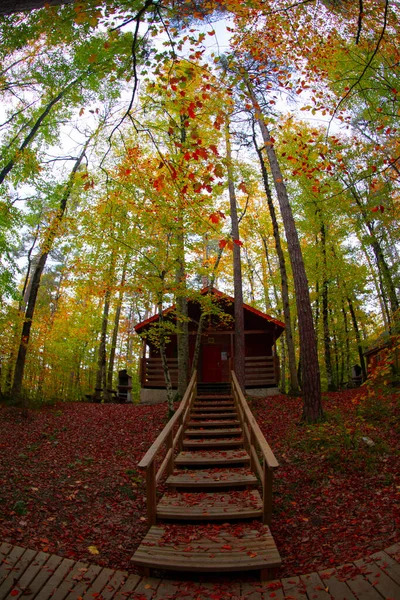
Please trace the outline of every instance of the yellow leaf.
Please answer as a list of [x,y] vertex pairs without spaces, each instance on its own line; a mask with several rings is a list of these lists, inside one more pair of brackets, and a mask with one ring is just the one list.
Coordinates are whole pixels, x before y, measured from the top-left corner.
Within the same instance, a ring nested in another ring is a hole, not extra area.
[[88,549],[91,554],[96,555],[100,554],[100,553],[96,546],[89,546]]

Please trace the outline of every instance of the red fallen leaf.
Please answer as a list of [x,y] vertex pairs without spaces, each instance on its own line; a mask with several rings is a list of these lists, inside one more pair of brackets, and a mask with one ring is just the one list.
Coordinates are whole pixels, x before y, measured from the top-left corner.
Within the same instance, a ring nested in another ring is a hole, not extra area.
[[19,590],[15,589],[13,589],[10,594],[12,596],[17,596],[19,594]]
[[222,546],[222,549],[228,550],[232,550],[232,546],[228,544],[226,544]]

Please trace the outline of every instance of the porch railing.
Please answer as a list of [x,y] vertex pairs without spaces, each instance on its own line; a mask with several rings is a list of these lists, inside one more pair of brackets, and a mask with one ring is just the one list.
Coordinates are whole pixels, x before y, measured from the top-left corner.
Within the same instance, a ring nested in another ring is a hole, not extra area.
[[270,525],[272,513],[272,498],[273,472],[279,465],[273,453],[253,415],[243,394],[239,385],[235,372],[232,370],[231,375],[232,393],[238,413],[242,429],[245,448],[250,456],[251,463],[250,465],[253,472],[258,473],[263,489],[263,522]]
[[[174,458],[175,450],[181,451],[183,446],[183,436],[185,425],[189,417],[191,408],[197,391],[196,371],[192,377],[178,409],[161,432],[138,465],[140,469],[145,469],[146,473],[147,508],[148,522],[149,526],[155,525],[156,521],[157,502],[156,498],[157,486],[161,478],[165,472],[169,475],[174,471]],[[160,465],[157,469],[157,463],[161,461]]]
[[[265,356],[245,357],[245,381],[246,387],[254,387],[273,386],[278,384],[278,377],[276,372],[274,356]],[[165,388],[165,381],[161,358],[157,357],[155,358],[142,358],[140,370],[141,382],[141,386],[145,388]],[[173,387],[176,387],[178,382],[178,358],[167,358],[171,380]]]
[[[155,387],[165,388],[165,381],[161,358],[155,357],[157,358],[142,358],[141,361],[140,371],[141,379],[141,386],[144,387],[157,388]],[[178,381],[178,358],[168,358],[167,360],[172,386],[176,388]]]
[[257,386],[262,387],[266,385],[277,385],[277,375],[275,369],[275,363],[273,355],[265,356],[245,357],[245,383],[246,387]]

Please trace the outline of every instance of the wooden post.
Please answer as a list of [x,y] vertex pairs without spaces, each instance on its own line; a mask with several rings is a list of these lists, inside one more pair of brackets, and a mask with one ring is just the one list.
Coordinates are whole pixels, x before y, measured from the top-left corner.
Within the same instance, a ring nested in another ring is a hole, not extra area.
[[263,523],[266,524],[271,525],[272,515],[272,491],[273,471],[267,465],[264,458],[263,471]]
[[147,503],[147,507],[148,523],[149,527],[155,525],[156,521],[156,478],[155,461],[153,460],[148,466],[146,470],[146,483]]
[[[177,445],[178,447],[178,451],[181,452],[183,448],[183,428],[181,434],[179,437]],[[179,429],[182,425],[183,427],[183,414],[185,413],[181,413],[181,414],[179,417],[178,423],[178,427]]]
[[256,451],[255,442],[256,444],[256,437],[253,428],[249,422],[250,438],[250,453],[249,451],[250,457],[250,467],[253,472],[256,472],[256,468],[253,450]]
[[172,428],[168,435],[166,443],[168,453],[171,449],[171,456],[168,462],[166,470],[168,475],[172,475],[174,468],[174,461],[173,446],[173,442],[174,436]]

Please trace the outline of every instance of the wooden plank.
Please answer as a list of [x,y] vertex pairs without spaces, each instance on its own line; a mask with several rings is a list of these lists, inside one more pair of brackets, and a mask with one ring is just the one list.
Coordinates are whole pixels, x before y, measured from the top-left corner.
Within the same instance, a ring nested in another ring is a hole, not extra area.
[[305,589],[308,597],[317,600],[330,600],[330,594],[326,590],[324,585],[318,573],[314,572],[300,576],[301,581],[305,584]]
[[194,470],[186,470],[181,472],[177,471],[170,476],[166,482],[167,486],[175,487],[198,488],[204,489],[230,486],[238,487],[256,485],[258,481],[254,474],[249,469],[236,469]]
[[163,496],[157,506],[157,516],[162,519],[167,518],[172,518],[176,520],[198,520],[237,519],[257,518],[261,516],[263,507],[261,498],[257,490],[247,491],[228,493],[186,493],[182,494],[178,493],[173,494],[169,493]]
[[392,579],[400,586],[400,564],[384,551],[380,552],[374,553],[371,557],[378,566]]
[[385,549],[385,551],[388,555],[392,556],[396,555],[400,555],[400,544],[398,543],[397,543]]
[[239,425],[240,421],[236,419],[225,420],[223,419],[210,419],[202,421],[188,421],[188,427],[200,427],[204,428],[213,427],[229,427]]
[[181,589],[182,582],[164,579],[160,582],[156,591],[153,597],[154,600],[166,600],[176,598],[179,593],[180,587]]
[[364,576],[369,582],[375,590],[376,590],[385,598],[400,598],[400,586],[381,569],[377,566],[375,562],[369,559],[363,559],[353,562],[362,572]]
[[106,586],[109,582],[113,576],[115,572],[113,569],[107,568],[103,568],[100,572],[83,597],[83,600],[93,600],[93,594],[97,594],[102,593],[102,591]]
[[132,600],[152,600],[155,594],[160,583],[159,579],[151,577],[143,577],[140,582],[136,588],[132,597],[131,596]]
[[228,428],[222,429],[221,428],[215,429],[205,429],[201,428],[197,429],[190,428],[185,430],[185,435],[195,437],[201,436],[205,437],[222,436],[228,436],[239,435],[243,432],[241,428]]
[[41,568],[38,573],[31,582],[29,586],[29,600],[33,599],[42,588],[48,580],[52,575],[57,567],[58,567],[62,560],[61,556],[51,555],[45,564]]
[[[74,563],[72,567],[62,580],[58,583],[54,592],[51,596],[51,600],[64,600],[71,590],[79,583],[82,576],[87,572],[88,568],[88,564],[80,561]],[[39,599],[41,600],[41,594]]]
[[183,440],[183,448],[196,448],[200,449],[213,448],[217,449],[220,448],[234,448],[243,445],[243,438],[232,438],[228,439],[222,438],[211,438],[207,439],[187,438]]
[[[48,553],[40,552],[36,554],[36,555],[29,566],[25,571],[18,579],[14,586],[16,588],[22,592],[28,590],[30,584],[47,561],[50,556]],[[11,592],[6,596],[6,600],[12,600]]]
[[66,600],[76,600],[78,596],[82,596],[87,590],[90,585],[93,581],[98,575],[102,568],[97,565],[91,565],[88,569],[82,576],[80,580],[75,586],[72,592],[70,592],[66,598]]
[[[168,539],[163,538],[166,529],[160,527],[152,527],[131,559],[136,565],[169,570],[203,572],[217,572],[257,570],[280,566],[281,560],[271,534],[268,527],[254,529],[253,525],[243,525],[241,538],[229,534],[229,527],[213,532],[212,536],[189,541],[178,532],[176,536],[172,535],[173,529],[168,529]],[[202,534],[196,529],[197,536]]]
[[[39,587],[37,584],[36,578],[31,586],[30,586],[33,592],[35,586],[34,598],[38,600],[47,600],[52,597],[53,594],[57,587],[61,584],[65,577],[73,567],[75,563],[72,559],[62,559],[54,571],[50,571],[50,577],[45,578],[49,571],[44,571],[44,579],[43,584]],[[31,596],[29,600],[34,600]],[[47,562],[45,566],[47,566]]]
[[128,576],[125,582],[122,586],[116,593],[113,600],[127,600],[128,598],[132,598],[131,592],[135,590],[138,584],[141,580],[140,575],[132,574]]
[[24,554],[25,550],[23,547],[13,546],[10,550],[6,557],[0,565],[0,585],[6,579],[21,556]]
[[285,598],[289,597],[294,600],[306,600],[305,585],[297,575],[293,577],[285,578],[281,580],[283,590]]
[[209,467],[219,465],[229,465],[250,464],[250,458],[248,453],[242,450],[227,450],[222,452],[214,451],[202,451],[193,452],[185,451],[178,454],[175,460],[175,465],[185,466],[196,465]]
[[260,582],[256,583],[242,582],[241,587],[241,595],[247,600],[269,600],[270,598],[274,598],[274,600],[285,600],[285,595],[283,591],[282,585],[279,579],[271,582]]
[[365,577],[361,574],[359,569],[355,565],[349,564],[351,565],[343,565],[339,571],[345,572],[345,574],[347,569],[346,582],[350,588],[354,595],[358,598],[362,597],[362,600],[382,600],[381,596],[371,585]]
[[332,599],[333,600],[357,600],[344,580],[340,577],[339,577],[336,569],[327,569],[327,570],[319,572],[319,575],[323,584],[328,591]]
[[[11,591],[14,587],[14,585],[27,569],[37,554],[37,551],[28,549],[23,552],[23,553],[14,563],[12,567],[10,568],[7,576],[2,582],[0,586],[0,598],[6,597]],[[12,550],[9,556],[13,554]],[[6,563],[9,561],[6,557]]]
[[10,544],[6,543],[1,543],[0,546],[0,566],[11,551],[13,548],[14,547]]
[[128,577],[128,573],[125,571],[121,571],[117,570],[119,571],[115,571],[113,575],[107,584],[103,589],[101,593],[102,600],[112,600],[123,585]]

